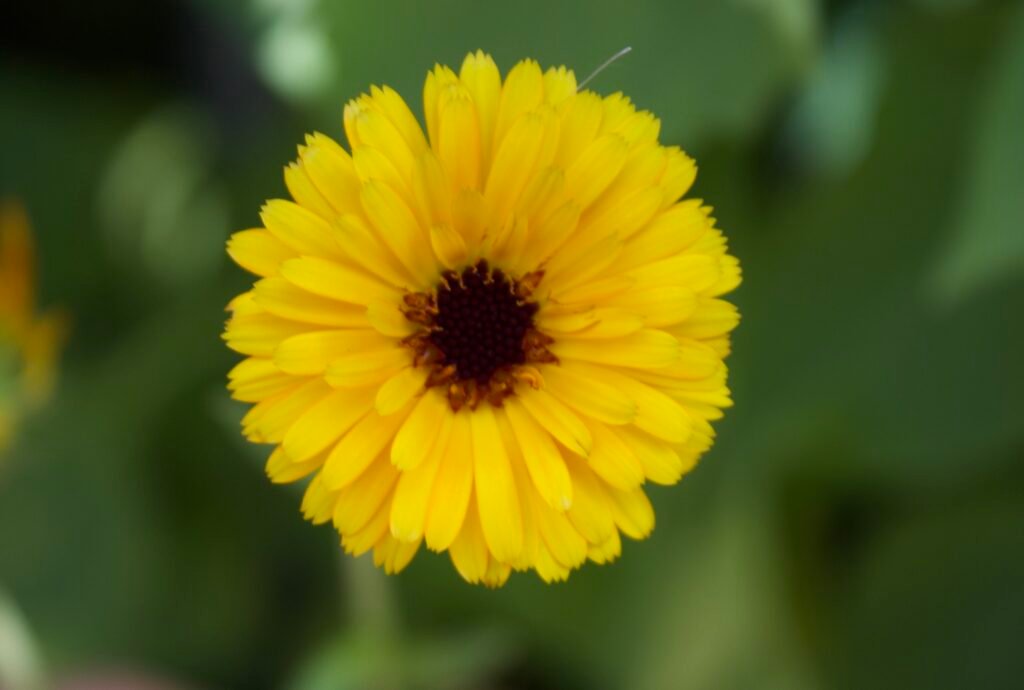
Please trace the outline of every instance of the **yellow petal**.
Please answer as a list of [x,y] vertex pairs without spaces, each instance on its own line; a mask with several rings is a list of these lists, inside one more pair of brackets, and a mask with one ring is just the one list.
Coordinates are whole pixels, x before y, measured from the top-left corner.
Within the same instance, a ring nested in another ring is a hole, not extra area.
[[361,94],[360,96],[349,101],[345,105],[343,111],[343,123],[345,131],[349,144],[349,148],[354,151],[361,146],[363,142],[360,139],[357,125],[357,121],[362,112],[370,107],[370,98],[365,94]]
[[418,395],[424,391],[424,386],[429,371],[424,367],[417,367],[408,366],[396,373],[381,386],[376,397],[376,408],[378,413],[382,415],[389,415],[394,414],[403,409]]
[[[284,173],[285,183],[292,198],[301,206],[328,220],[338,215],[335,210],[320,192],[309,176],[301,162],[294,162],[285,167]],[[304,147],[300,147],[300,156],[302,151]]]
[[389,340],[371,329],[363,330],[337,330],[313,331],[293,336],[281,342],[274,351],[274,362],[282,371],[299,375],[311,375],[324,373],[333,361],[355,352],[365,352],[376,349],[381,349],[391,344]]
[[728,333],[738,325],[740,319],[738,309],[732,304],[723,300],[708,298],[698,298],[695,310],[686,321],[673,327],[670,331],[680,336],[701,339],[711,338]]
[[427,149],[427,143],[419,123],[404,99],[395,90],[388,86],[379,87],[371,86],[371,99],[373,106],[386,116],[400,134],[411,152],[418,157]]
[[296,255],[294,251],[269,232],[262,229],[253,229],[238,232],[232,235],[227,244],[227,250],[232,259],[241,267],[259,276],[272,276],[276,274],[282,262]]
[[621,553],[621,540],[619,536],[619,532],[615,531],[607,541],[601,544],[588,546],[588,558],[594,562],[600,564],[606,564],[615,560]]
[[[538,549],[534,567],[539,577],[546,583],[561,582],[567,580],[571,570],[569,567],[564,566],[556,560],[545,542],[542,539]],[[586,549],[586,541],[577,535],[577,539],[582,542],[584,551]]]
[[336,494],[325,487],[323,483],[321,474],[317,474],[308,484],[301,503],[301,508],[304,518],[316,525],[322,524],[330,520],[336,498]]
[[492,223],[504,223],[536,172],[548,164],[553,153],[558,134],[558,120],[548,111],[530,112],[520,118],[509,131],[498,148],[485,185],[484,195],[489,211],[489,218]]
[[234,399],[246,402],[256,402],[271,397],[295,386],[299,382],[296,378],[279,370],[270,359],[260,358],[247,358],[235,366],[229,373],[229,382],[228,387],[232,392]]
[[449,553],[454,566],[459,573],[466,581],[474,584],[480,582],[486,573],[489,559],[488,550],[476,504],[475,495],[470,500],[469,509],[458,535],[449,547]]
[[515,483],[507,453],[491,406],[485,404],[470,414],[472,444],[474,464],[475,490],[483,532],[488,546],[496,559],[502,562],[509,562],[520,556],[523,540],[522,521]]
[[436,155],[429,148],[418,159],[413,172],[412,183],[414,197],[419,210],[418,214],[426,219],[427,225],[451,224],[452,190],[452,186]]
[[332,386],[338,388],[354,388],[380,384],[402,369],[408,367],[411,359],[409,351],[392,343],[379,349],[357,351],[341,355],[331,360],[325,372],[325,380]]
[[380,334],[399,339],[404,338],[414,333],[420,328],[407,318],[399,309],[397,303],[381,302],[376,302],[369,305],[366,309],[365,316],[370,325]]
[[446,88],[442,94],[439,106],[439,122],[437,156],[449,182],[453,193],[457,193],[463,189],[480,189],[481,174],[480,131],[475,107],[471,97],[464,87],[452,85]]
[[486,171],[489,165],[499,102],[501,95],[501,78],[498,69],[491,56],[479,51],[467,55],[461,67],[459,76],[460,80],[470,94],[475,105],[479,124],[481,147],[481,169]]
[[265,471],[269,479],[276,484],[285,484],[297,481],[304,478],[321,467],[325,456],[319,455],[302,463],[293,463],[282,448],[278,446],[271,454],[265,465]]
[[632,149],[639,148],[656,141],[660,132],[660,120],[652,115],[649,111],[635,111],[627,116],[620,124],[615,127],[615,131],[622,135],[629,143]]
[[410,563],[420,546],[420,542],[407,543],[398,541],[389,534],[385,534],[374,548],[374,562],[376,566],[383,568],[385,574],[396,574],[400,572]]
[[511,572],[511,565],[502,563],[491,557],[488,562],[488,567],[481,580],[486,587],[493,589],[503,586],[507,580]]
[[645,475],[643,467],[630,445],[624,440],[625,436],[618,433],[618,428],[610,428],[601,424],[592,424],[590,428],[594,439],[594,445],[588,461],[591,469],[609,484],[621,489],[633,489],[643,482]]
[[604,111],[604,115],[602,119],[601,133],[606,134],[620,131],[632,116],[637,112],[629,97],[620,92],[616,92],[607,96],[602,99],[602,104]]
[[361,271],[330,260],[313,257],[299,257],[282,263],[281,273],[285,278],[297,286],[315,294],[353,304],[367,305],[374,302],[385,301],[397,303],[399,298],[398,291]]
[[585,91],[576,95],[568,106],[563,118],[563,126],[555,161],[562,169],[568,169],[592,143],[596,138],[603,116],[603,108],[602,99],[592,92]]
[[581,209],[577,203],[570,201],[562,205],[552,213],[540,220],[531,232],[531,240],[525,249],[522,263],[529,265],[540,265],[546,260],[573,235],[577,228],[580,217]]
[[539,312],[535,320],[539,329],[546,333],[553,334],[569,334],[577,338],[616,338],[636,332],[644,326],[644,318],[640,315],[623,309],[607,308],[598,308],[574,313],[559,313],[548,310]]
[[625,164],[628,152],[628,145],[622,137],[616,134],[609,134],[597,139],[582,152],[579,157],[566,171],[566,186],[569,196],[585,209],[608,187]]
[[[537,500],[534,504],[536,512],[539,533],[545,546],[556,562],[565,568],[570,569],[577,567],[585,561],[587,550],[587,541],[575,528],[566,514],[557,512],[542,501]],[[538,563],[538,572],[542,565]]]
[[653,328],[669,327],[686,321],[697,307],[697,296],[690,288],[678,286],[638,287],[634,284],[630,289],[610,299],[608,303],[617,308],[630,311],[642,317],[646,326]]
[[684,254],[648,264],[630,272],[639,288],[670,286],[679,286],[687,288],[694,293],[703,293],[717,283],[721,275],[719,261],[710,256],[698,254]]
[[369,412],[347,432],[335,446],[327,458],[322,473],[326,486],[333,490],[341,489],[356,480],[391,441],[402,419],[401,415],[394,415],[383,417],[374,411]]
[[[670,445],[636,429],[624,427],[609,431],[615,435],[627,446],[642,468],[643,474],[652,482],[663,485],[676,484],[686,468],[680,456]],[[619,488],[632,488],[611,482]]]
[[355,533],[367,525],[380,510],[389,496],[398,477],[398,472],[384,456],[377,458],[361,476],[339,493],[333,514],[333,522],[336,529],[343,534]]
[[336,224],[337,232],[335,238],[346,257],[350,266],[358,267],[379,278],[388,285],[403,288],[411,288],[416,284],[409,273],[390,250],[376,231],[370,229],[360,217],[354,214],[347,214],[338,219]]
[[424,114],[430,141],[436,152],[438,141],[438,104],[442,90],[447,86],[459,80],[452,70],[445,66],[435,65],[434,69],[429,72],[425,81],[423,92]]
[[719,296],[732,291],[740,285],[742,281],[742,271],[740,267],[738,259],[732,256],[723,256],[719,258],[719,264],[720,276],[717,282],[701,293],[711,297]]
[[678,341],[671,335],[663,331],[645,329],[621,338],[603,340],[573,339],[561,339],[548,348],[558,357],[567,360],[577,360],[600,364],[645,369],[655,369],[671,365],[679,359],[681,349]]
[[535,109],[543,101],[543,76],[538,63],[532,60],[523,60],[515,65],[506,77],[500,96],[492,150],[500,150],[508,132],[522,115]]
[[483,237],[487,221],[486,217],[487,211],[483,197],[479,192],[472,190],[464,190],[454,198],[452,210],[453,228],[465,239],[466,245],[471,255],[478,247]]
[[446,399],[439,389],[435,388],[426,392],[417,402],[397,433],[391,448],[391,460],[402,472],[414,469],[430,455],[436,442],[450,435],[454,416],[449,407]]
[[[30,319],[34,305],[35,265],[35,251],[27,213],[20,203],[0,199],[0,315],[9,315],[17,322],[24,322]],[[7,414],[9,424],[10,413]]]
[[548,432],[536,422],[517,400],[513,399],[506,403],[505,412],[527,468],[531,479],[542,499],[556,510],[561,511],[568,509],[572,502],[572,486],[563,457]]
[[571,293],[575,288],[603,280],[605,269],[613,262],[622,249],[622,242],[615,234],[592,242],[589,237],[578,243],[573,241],[582,237],[579,233],[551,258],[546,267],[545,284],[550,289],[553,299],[560,300],[565,293]]
[[367,146],[362,146],[353,152],[353,163],[361,183],[374,180],[386,185],[397,193],[406,204],[411,204],[414,198],[409,174],[401,172],[394,162],[380,150]]
[[[533,503],[536,499],[537,489],[529,474],[522,450],[508,417],[502,410],[498,410],[495,414],[501,436],[507,450],[515,482],[522,520],[523,546],[518,557],[508,564],[520,571],[530,569],[536,561],[540,540]],[[568,476],[566,471],[566,481],[568,481]]]
[[577,85],[574,72],[564,66],[549,68],[544,74],[544,97],[546,102],[551,104],[556,105],[574,96],[577,90]]
[[645,539],[654,528],[655,520],[654,512],[649,500],[643,490],[639,488],[628,491],[622,491],[609,486],[606,491],[610,499],[609,504],[612,508],[612,513],[616,524],[623,533],[634,539]]
[[645,188],[639,190],[607,209],[598,211],[593,206],[582,224],[586,231],[597,236],[603,236],[614,232],[622,239],[628,238],[648,225],[662,206],[663,192],[657,188]]
[[524,390],[518,399],[536,422],[560,442],[575,453],[585,456],[589,454],[592,442],[590,432],[580,419],[567,407],[556,398],[543,390]]
[[635,417],[632,421],[639,428],[657,437],[672,443],[681,443],[685,441],[691,430],[689,417],[681,405],[664,393],[629,376],[604,368],[578,364],[567,366],[567,370],[579,372],[581,376],[587,376],[617,390],[620,394],[634,403]]
[[360,148],[371,148],[381,152],[392,164],[400,175],[408,179],[415,164],[415,157],[408,144],[391,121],[381,112],[370,109],[364,109],[359,112],[355,119],[355,123],[361,143]]
[[430,506],[425,527],[425,539],[430,550],[441,551],[448,548],[461,529],[464,521],[473,483],[473,460],[470,450],[471,438],[470,425],[467,414],[453,415],[453,425],[446,453],[442,459],[431,497]]
[[553,212],[558,207],[565,203],[564,189],[565,179],[564,171],[551,165],[539,171],[528,184],[523,193],[516,209],[516,215],[539,222]]
[[431,246],[440,263],[450,269],[458,268],[467,262],[468,250],[465,240],[462,235],[449,226],[441,225],[432,227],[430,231]]
[[330,389],[321,379],[313,379],[303,382],[292,389],[273,398],[269,398],[254,406],[243,418],[243,432],[251,441],[263,443],[281,443],[287,432],[297,419],[311,407],[330,393]]
[[287,319],[326,326],[357,328],[365,328],[368,322],[364,310],[353,305],[341,304],[334,300],[318,296],[298,287],[293,283],[281,277],[269,277],[257,282],[253,290],[255,302],[268,312]]
[[393,497],[390,516],[391,534],[401,541],[417,541],[423,537],[425,525],[435,480],[443,457],[447,450],[451,426],[450,422],[440,428],[437,438],[432,440],[430,454],[414,468],[402,470]]
[[[595,221],[619,210],[631,203],[640,203],[642,192],[654,192],[653,202],[654,206],[649,212],[648,218],[664,207],[665,192],[658,183],[666,166],[669,155],[668,151],[654,140],[631,150],[626,162],[619,174],[599,200],[590,210],[591,219]],[[625,231],[620,228],[619,232],[624,237],[633,234],[633,230]]]
[[351,156],[334,140],[320,133],[315,133],[307,137],[307,145],[301,154],[304,169],[323,197],[328,201],[338,214],[359,212],[361,208],[359,198],[360,183]]
[[666,203],[671,203],[682,197],[691,187],[697,175],[697,167],[693,159],[676,147],[671,147],[669,151],[669,159],[661,183],[666,195]]
[[387,185],[377,181],[371,180],[364,183],[362,193],[363,208],[389,247],[420,285],[430,286],[436,278],[438,270],[434,262],[427,237],[410,209],[397,193]]
[[365,389],[353,391],[349,390],[332,392],[315,404],[309,407],[291,426],[284,438],[283,446],[289,457],[295,462],[303,462],[324,450],[345,433],[372,408],[372,391]]
[[633,420],[637,413],[637,404],[621,391],[603,381],[600,376],[591,371],[575,367],[552,366],[544,369],[545,390],[574,410],[590,418],[610,424],[626,424]]
[[242,354],[263,357],[270,357],[284,340],[310,330],[310,325],[283,319],[274,315],[263,313],[235,315],[228,321],[223,337],[229,347]]
[[625,276],[613,276],[615,277],[590,282],[562,291],[558,294],[557,303],[571,305],[591,305],[604,301],[613,296],[618,295],[632,288],[634,284],[632,278]]
[[292,202],[281,200],[270,200],[264,206],[261,212],[261,217],[268,231],[283,243],[299,254],[322,257],[340,257],[340,251],[334,239],[334,233],[329,223],[322,217]]
[[590,544],[599,544],[611,539],[616,528],[608,505],[609,501],[600,481],[582,459],[571,456],[566,458],[574,488],[574,502],[567,514],[574,527]]
[[377,546],[388,534],[388,523],[390,504],[386,501],[365,527],[352,534],[342,535],[341,543],[346,553],[355,556],[359,556]]
[[640,372],[635,370],[623,371],[628,375],[658,388],[668,389],[687,386],[686,382],[707,379],[719,373],[724,366],[721,356],[715,349],[706,343],[684,337],[680,338],[681,354],[680,360],[669,367],[655,371]]
[[612,268],[616,272],[630,270],[661,259],[677,255],[694,244],[711,226],[706,209],[702,208],[700,200],[690,200],[676,205],[658,215],[642,230],[634,235],[626,245]]

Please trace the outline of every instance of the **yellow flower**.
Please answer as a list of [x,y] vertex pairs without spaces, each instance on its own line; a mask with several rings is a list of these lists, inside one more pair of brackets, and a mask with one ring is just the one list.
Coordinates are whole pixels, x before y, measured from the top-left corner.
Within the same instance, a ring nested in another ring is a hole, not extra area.
[[423,93],[426,135],[399,94],[384,86],[347,104],[343,122],[352,153],[321,133],[309,136],[284,176],[293,201],[271,200],[262,209],[263,228],[240,231],[231,238],[227,252],[260,280],[233,301],[224,339],[247,358],[231,371],[229,387],[237,399],[254,404],[242,423],[249,440],[276,445],[265,468],[273,482],[291,482],[312,474],[302,502],[303,513],[315,523],[334,522],[346,551],[356,555],[370,550],[388,573],[402,570],[421,547],[447,552],[464,579],[500,587],[513,570],[533,569],[546,581],[561,580],[585,561],[609,562],[621,551],[620,535],[642,540],[655,524],[643,483],[675,484],[713,442],[712,422],[731,404],[724,363],[738,311],[720,297],[740,284],[740,268],[701,200],[681,200],[697,175],[693,160],[677,148],[658,144],[659,121],[620,94],[604,97],[578,90],[573,72],[563,67],[543,71],[532,59],[516,64],[503,81],[492,59],[481,52],[467,56],[459,73],[438,65],[428,74]]
[[35,312],[34,252],[27,216],[20,205],[10,201],[0,201],[0,452],[9,444],[15,425],[24,412],[36,407],[46,399],[52,386],[56,359],[65,329],[63,316],[55,313],[37,316]]

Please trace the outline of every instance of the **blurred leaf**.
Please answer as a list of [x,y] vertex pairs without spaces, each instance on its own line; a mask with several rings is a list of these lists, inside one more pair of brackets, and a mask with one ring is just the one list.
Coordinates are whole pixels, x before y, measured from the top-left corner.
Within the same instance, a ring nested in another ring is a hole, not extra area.
[[669,687],[711,690],[782,687],[795,689],[816,687],[809,664],[795,634],[794,622],[783,598],[781,550],[771,534],[763,503],[756,495],[734,484],[732,490],[725,490],[713,516],[706,516],[701,542],[693,544],[684,553],[668,554],[661,559],[658,613],[647,618],[634,667],[638,677],[631,687],[659,690]]
[[32,637],[25,620],[14,604],[6,595],[4,591],[0,589],[0,688],[12,690],[40,690],[44,687],[42,679],[42,665]]
[[980,503],[949,507],[929,515],[912,518],[875,545],[862,564],[856,589],[845,601],[845,636],[836,650],[846,663],[838,672],[842,688],[927,688],[935,690],[962,688],[1010,689],[1018,687],[1024,666],[1019,647],[1024,628],[1024,548],[1024,506],[1009,494]]
[[493,629],[467,629],[450,638],[442,634],[400,639],[357,628],[352,633],[333,641],[312,658],[288,687],[293,690],[458,690],[489,687],[487,680],[509,661],[510,649],[505,636]]
[[312,100],[325,92],[334,81],[336,60],[324,29],[309,13],[296,11],[295,6],[281,5],[279,13],[275,13],[260,39],[258,57],[258,64],[264,77],[273,88],[287,98],[299,102]]
[[846,174],[866,156],[873,136],[885,68],[877,34],[878,17],[865,6],[855,6],[842,14],[823,54],[805,88],[798,98],[786,126],[785,138],[795,157],[812,172]]
[[971,154],[964,169],[964,188],[953,239],[939,258],[930,286],[934,295],[948,302],[959,302],[992,283],[1007,279],[1020,281],[1024,276],[1024,194],[1020,193],[1024,176],[1024,138],[1021,134],[1024,121],[1024,6],[1002,32],[1002,40],[981,98]]
[[544,65],[567,64],[582,78],[610,55],[629,44],[634,52],[601,74],[589,87],[604,94],[622,90],[641,107],[652,110],[663,122],[663,139],[692,148],[712,137],[745,135],[758,126],[783,92],[809,67],[817,37],[816,4],[803,0],[768,2],[760,0],[683,0],[671,3],[648,0],[627,4],[576,0],[554,3],[543,0],[468,5],[450,0],[433,3],[411,3],[395,0],[372,3],[320,3],[318,13],[329,32],[340,69],[337,80],[321,93],[324,129],[336,133],[341,104],[372,84],[389,83],[418,111],[425,72],[438,61],[457,69],[467,52],[480,48],[492,53],[504,73],[523,57],[534,57]]
[[[947,227],[963,177],[956,155],[965,150],[979,72],[991,56],[991,35],[1008,13],[978,13],[952,21],[925,15],[914,9],[890,6],[882,49],[888,60],[887,88],[882,96],[875,139],[866,159],[843,179],[807,179],[802,186],[772,187],[765,176],[752,181],[753,193],[734,175],[737,162],[705,161],[699,195],[729,200],[715,210],[744,266],[745,282],[736,297],[745,319],[735,335],[730,384],[738,404],[726,419],[734,431],[722,435],[741,458],[782,471],[808,459],[793,451],[828,422],[838,426],[849,451],[842,460],[886,483],[925,490],[989,472],[1008,461],[1004,451],[1020,440],[1024,390],[1010,383],[1024,376],[1024,362],[1014,354],[1024,348],[1024,330],[1012,314],[1020,310],[1020,291],[951,311],[938,311],[919,288],[929,268],[938,228]],[[961,97],[949,98],[948,84],[962,84]]]
[[[915,4],[936,12],[953,12],[966,9],[978,2],[978,0],[913,0]],[[985,0],[990,2],[992,0]]]
[[229,225],[221,186],[212,175],[212,134],[202,115],[186,107],[172,105],[148,117],[119,143],[102,182],[99,194],[100,215],[115,258],[148,277],[153,276],[171,288],[194,283],[197,279],[209,275],[223,263],[223,246]]

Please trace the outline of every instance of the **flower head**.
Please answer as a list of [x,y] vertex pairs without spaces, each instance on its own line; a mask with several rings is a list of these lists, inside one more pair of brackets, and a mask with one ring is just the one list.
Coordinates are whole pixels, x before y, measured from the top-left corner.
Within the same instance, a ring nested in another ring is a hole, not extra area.
[[546,581],[563,579],[588,559],[602,564],[619,556],[621,534],[638,540],[650,534],[655,518],[643,484],[675,484],[713,442],[712,422],[730,402],[724,362],[739,314],[722,296],[740,284],[740,269],[701,200],[682,200],[697,175],[693,160],[677,148],[658,144],[659,121],[620,94],[605,97],[577,89],[574,73],[564,67],[545,71],[530,59],[517,64],[503,80],[491,57],[479,52],[467,56],[458,74],[439,65],[428,74],[423,93],[426,134],[397,92],[377,87],[346,105],[343,122],[352,153],[321,133],[309,136],[284,176],[293,201],[272,200],[263,207],[263,227],[236,233],[227,248],[237,263],[260,277],[251,290],[234,299],[224,338],[246,358],[229,375],[234,397],[255,404],[243,420],[248,439],[274,445],[266,471],[278,483],[311,476],[301,508],[314,523],[333,522],[348,553],[372,551],[388,573],[402,570],[421,546],[448,553],[464,579],[498,587],[512,571],[533,569]]
[[35,260],[32,239],[26,213],[18,203],[0,200],[0,452],[8,445],[16,423],[24,413],[42,403],[50,392],[59,347],[63,339],[64,319],[54,312],[37,317],[35,305]]

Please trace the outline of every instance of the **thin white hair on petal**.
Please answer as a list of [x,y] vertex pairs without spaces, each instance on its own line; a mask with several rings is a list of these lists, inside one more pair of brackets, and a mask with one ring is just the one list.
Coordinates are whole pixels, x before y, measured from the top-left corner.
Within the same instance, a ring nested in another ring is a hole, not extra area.
[[577,93],[581,90],[592,80],[608,67],[612,64],[632,51],[632,46],[626,46],[607,59],[585,78],[577,87]]

